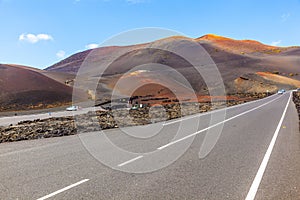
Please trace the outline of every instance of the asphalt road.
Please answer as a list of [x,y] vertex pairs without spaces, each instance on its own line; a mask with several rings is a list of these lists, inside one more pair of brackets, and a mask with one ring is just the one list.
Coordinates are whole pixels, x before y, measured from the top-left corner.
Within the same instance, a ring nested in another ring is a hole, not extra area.
[[10,116],[4,117],[0,117],[0,126],[8,126],[11,124],[16,124],[19,122],[27,120],[44,119],[50,118],[53,117],[62,117],[71,116],[75,115],[88,113],[89,111],[102,110],[104,110],[100,107],[89,107],[87,108],[83,108],[79,110],[75,111],[65,111],[67,110],[61,111],[50,112],[44,113],[30,114],[24,115]]
[[[300,199],[300,138],[297,112],[288,92],[282,95],[274,95],[265,99],[217,111],[202,114],[145,127],[131,127],[122,130],[134,136],[125,135],[120,129],[109,130],[103,133],[87,133],[73,136],[0,144],[0,199],[172,199],[275,199]],[[117,146],[129,152],[136,152],[136,154],[121,153],[112,149],[105,141],[105,135]],[[151,131],[159,133],[150,136]],[[143,138],[137,138],[139,132]]]

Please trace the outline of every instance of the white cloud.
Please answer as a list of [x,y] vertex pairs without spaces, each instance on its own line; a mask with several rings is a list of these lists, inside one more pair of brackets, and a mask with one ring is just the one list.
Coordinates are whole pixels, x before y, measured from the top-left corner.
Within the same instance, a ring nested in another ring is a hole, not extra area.
[[19,41],[25,41],[31,43],[36,43],[42,40],[46,41],[49,40],[53,40],[53,37],[51,35],[45,34],[37,34],[37,35],[29,33],[30,34],[24,34],[24,33],[19,36]]
[[61,59],[65,57],[65,51],[61,50],[56,53],[57,58]]
[[92,49],[100,47],[99,46],[99,44],[91,43],[93,44],[89,44],[85,46],[87,49]]
[[286,14],[282,14],[281,17],[281,22],[283,22],[287,21],[290,16],[291,16],[290,13],[284,13]]
[[271,43],[271,46],[277,46],[283,41],[279,40],[277,41],[275,41]]

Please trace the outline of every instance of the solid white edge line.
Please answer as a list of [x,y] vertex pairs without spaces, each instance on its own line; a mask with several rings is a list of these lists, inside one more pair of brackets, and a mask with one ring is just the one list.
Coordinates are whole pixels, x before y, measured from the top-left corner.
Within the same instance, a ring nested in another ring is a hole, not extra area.
[[285,108],[285,109],[279,122],[275,132],[267,150],[264,157],[262,162],[258,170],[254,180],[247,195],[245,200],[254,200],[259,187],[261,181],[271,155],[273,149],[275,145],[279,132],[286,114],[288,106],[290,102],[292,93],[290,93],[290,96]]
[[57,191],[47,195],[36,200],[44,200],[54,196],[65,191],[77,186],[85,182],[89,181],[89,179],[85,179],[83,180],[82,180],[78,182],[68,186],[62,189],[58,190]]
[[144,156],[139,156],[137,157],[136,157],[132,159],[122,163],[117,166],[120,167],[121,167],[125,165],[135,161],[143,157]]
[[[283,96],[279,96],[279,97],[272,99],[272,100],[265,103],[259,106],[246,111],[237,115],[227,119],[223,121],[206,128],[196,132],[190,135],[184,137],[180,139],[176,140],[158,148],[157,149],[157,150],[161,150],[167,147],[179,142],[188,138],[196,135],[200,133],[210,129],[219,125],[226,122],[243,115],[247,113],[251,112],[264,106],[282,97]],[[132,159],[122,163],[117,166],[120,167],[121,167],[137,160],[141,158],[143,158],[143,156],[138,156]],[[259,101],[263,99],[258,100]],[[268,96],[267,98],[269,98]],[[248,103],[250,103],[249,101]],[[241,105],[243,105],[242,103]],[[238,104],[237,106],[239,106]],[[189,118],[191,118],[190,116]]]
[[259,106],[246,111],[232,117],[220,122],[206,128],[196,132],[192,134],[171,142],[165,145],[158,148],[156,149],[161,150],[169,146],[179,142],[196,135],[200,133],[210,129],[224,123],[236,118],[243,115],[253,111],[262,107],[282,97],[283,96],[280,96]]
[[256,103],[261,101],[264,100],[268,99],[272,97],[277,94],[273,94],[273,95],[266,97],[262,99],[254,100],[256,101],[251,101],[244,103],[232,106],[230,106],[220,109],[213,110],[208,112],[198,113],[194,115],[190,116],[186,116],[184,117],[173,121],[167,122],[166,122],[162,125],[165,126],[176,123],[180,122],[184,120],[186,120],[197,117],[204,115],[208,115],[216,112],[220,112],[220,111],[232,109],[237,108],[241,106],[244,106],[250,104]]

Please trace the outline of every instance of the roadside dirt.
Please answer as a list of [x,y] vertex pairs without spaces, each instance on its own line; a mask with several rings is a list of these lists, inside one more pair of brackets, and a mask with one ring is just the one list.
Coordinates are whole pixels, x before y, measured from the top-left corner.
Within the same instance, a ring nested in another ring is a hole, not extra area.
[[133,110],[123,109],[104,111],[88,112],[90,113],[74,116],[44,119],[42,120],[26,121],[20,122],[16,125],[12,125],[5,127],[0,127],[0,143],[44,138],[65,136],[80,133],[97,131],[114,128],[133,126],[144,125],[178,118],[189,115],[206,112],[213,110],[244,103],[252,100],[256,100],[267,96],[267,94],[261,93],[263,94],[241,95],[235,95],[241,98],[219,98],[218,101],[213,103],[209,101],[210,98],[202,102],[187,102],[182,104],[171,102],[167,104],[155,105],[140,108]]
[[300,130],[300,92],[293,92],[293,101],[295,104],[296,108],[298,112],[299,120],[299,132]]

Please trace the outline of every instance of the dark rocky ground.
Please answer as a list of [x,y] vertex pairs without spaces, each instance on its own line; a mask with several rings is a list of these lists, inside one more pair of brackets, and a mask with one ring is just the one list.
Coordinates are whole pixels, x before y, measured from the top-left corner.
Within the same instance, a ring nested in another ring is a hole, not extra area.
[[293,92],[293,101],[295,104],[296,108],[298,112],[299,120],[299,131],[300,129],[300,92]]
[[[51,118],[42,120],[26,121],[21,122],[16,125],[11,125],[7,127],[0,127],[0,143],[34,139],[65,136],[79,133],[103,130],[108,129],[121,127],[142,125],[178,118],[184,116],[222,108],[227,106],[231,106],[247,102],[248,101],[266,97],[268,94],[257,94],[247,95],[249,98],[241,100],[236,100],[222,101],[213,103],[209,102],[205,103],[198,103],[170,104],[162,106],[140,108],[136,110],[121,109],[119,110],[104,111],[90,112],[86,114],[69,117]],[[297,93],[297,100],[300,104],[300,93]],[[300,107],[298,103],[298,110]]]
[[9,142],[25,140],[45,138],[53,137],[57,137],[67,135],[74,135],[77,131],[74,125],[73,117],[64,117],[62,118],[52,118],[43,120],[25,121],[21,122],[16,125],[12,125],[7,127],[0,127],[0,143],[5,142]]

